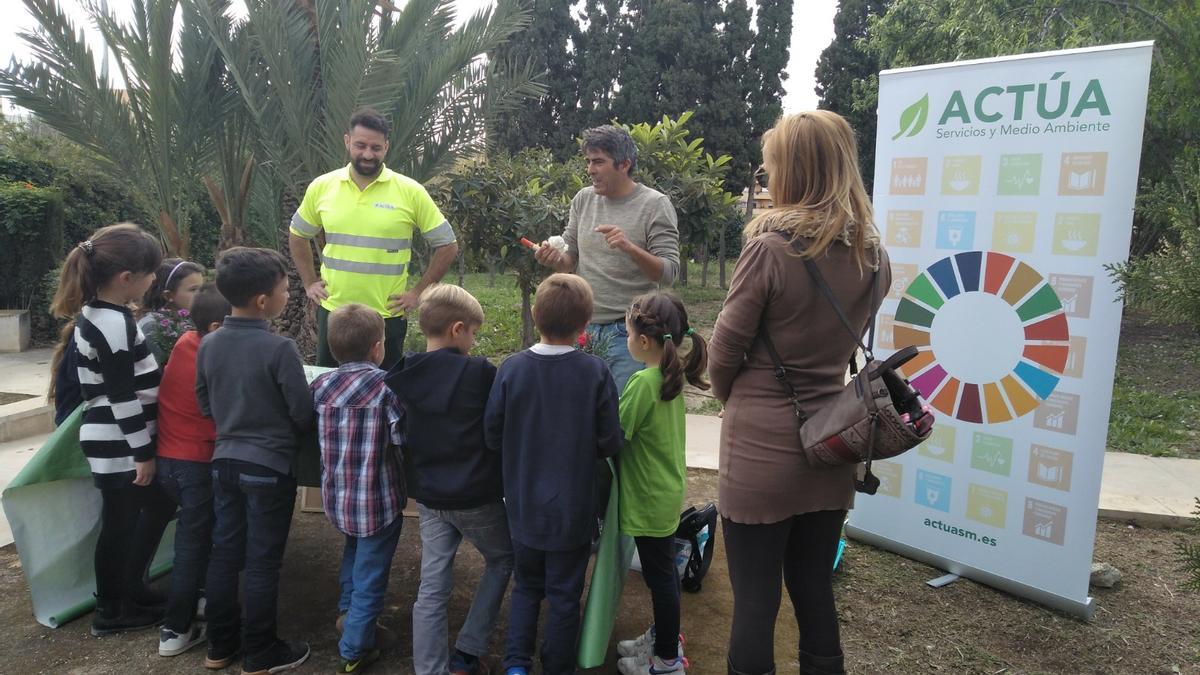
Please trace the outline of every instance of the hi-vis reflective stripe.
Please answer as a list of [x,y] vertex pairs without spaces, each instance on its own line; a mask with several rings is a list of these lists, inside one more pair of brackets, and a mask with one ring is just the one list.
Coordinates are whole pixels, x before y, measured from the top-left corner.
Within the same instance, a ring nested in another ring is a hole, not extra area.
[[325,241],[329,244],[335,244],[395,251],[410,248],[410,240],[406,239],[365,236],[327,232]]
[[422,234],[423,238],[427,241],[429,245],[435,248],[450,244],[456,241],[455,235],[453,230],[447,221],[443,221],[440,225]]
[[396,276],[404,274],[406,268],[406,264],[384,264],[343,260],[326,256],[322,260],[323,266],[331,270],[363,274]]
[[295,213],[291,221],[291,227],[303,236],[312,237],[318,233],[319,229],[318,227],[308,223],[297,213]]

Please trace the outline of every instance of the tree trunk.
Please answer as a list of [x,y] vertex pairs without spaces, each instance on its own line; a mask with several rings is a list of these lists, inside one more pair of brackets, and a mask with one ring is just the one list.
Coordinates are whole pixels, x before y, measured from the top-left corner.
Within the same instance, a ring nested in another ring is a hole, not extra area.
[[[287,262],[289,294],[289,300],[282,314],[273,322],[275,330],[279,333],[295,340],[302,356],[307,363],[314,363],[316,352],[315,307],[307,299],[288,246],[290,222],[299,205],[298,192],[284,191],[283,197],[281,230],[279,249]],[[314,252],[314,264],[319,271],[319,265]]]
[[461,287],[465,286],[465,274],[466,270],[465,265],[466,265],[465,260],[466,256],[464,251],[457,256],[458,278],[458,285]]
[[688,256],[685,252],[682,244],[680,247],[680,263],[677,284],[679,286],[686,287],[688,284],[688,268],[689,260]]
[[707,287],[708,283],[709,257],[709,244],[706,242],[703,246],[701,251],[702,259],[702,272],[701,287]]
[[720,289],[727,289],[726,274],[726,269],[727,247],[726,240],[728,223],[723,220],[718,229],[719,242],[718,245],[718,263],[719,285]]
[[533,289],[527,288],[525,284],[521,284],[520,291],[521,297],[522,339],[522,349],[530,348],[535,342],[535,333],[531,309],[532,308],[531,297],[533,293]]
[[[745,212],[745,222],[749,223],[753,216],[755,201],[754,199],[757,182],[757,178],[752,178],[749,186],[747,189],[747,200]],[[721,266],[721,286],[724,290],[728,288],[725,279],[725,259],[723,254]],[[722,235],[721,246],[723,252],[725,247],[725,237]]]

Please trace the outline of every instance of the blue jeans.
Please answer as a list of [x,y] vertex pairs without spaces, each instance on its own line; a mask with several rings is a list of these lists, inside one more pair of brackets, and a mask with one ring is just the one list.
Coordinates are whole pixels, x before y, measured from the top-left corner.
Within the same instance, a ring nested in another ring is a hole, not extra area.
[[541,602],[547,599],[548,607],[541,653],[542,672],[546,675],[570,675],[575,673],[577,640],[580,627],[580,608],[585,576],[591,552],[590,543],[571,551],[545,551],[526,547],[514,541],[515,566],[515,582],[510,601],[510,615],[504,668],[520,667],[531,669]]
[[209,463],[159,457],[157,461],[156,477],[166,493],[180,508],[176,527],[174,564],[170,582],[168,605],[163,626],[177,633],[185,633],[190,626],[207,572],[214,520],[213,505],[213,480]]
[[244,568],[245,637],[243,646],[246,657],[253,657],[271,648],[279,639],[276,632],[279,576],[295,504],[296,484],[293,478],[257,464],[231,459],[215,459],[212,464],[215,522],[206,588],[209,643],[221,650],[238,646],[242,619],[238,599],[238,573]]
[[393,521],[375,534],[363,538],[344,535],[345,541],[339,576],[340,588],[339,613],[345,613],[343,633],[338,645],[340,655],[347,660],[359,659],[375,648],[376,622],[383,608],[392,561],[402,529],[403,516],[398,514]]
[[627,338],[628,334],[624,318],[615,322],[602,324],[592,323],[587,326],[586,330],[594,341],[601,343],[607,342],[604,360],[608,365],[615,382],[618,394],[622,393],[626,383],[633,374],[643,369],[644,365],[633,359],[628,350]]
[[485,568],[466,619],[458,635],[455,649],[477,657],[485,654],[514,565],[514,555],[504,503],[497,502],[476,508],[457,510],[434,510],[419,504],[422,551],[420,588],[413,609],[413,664],[416,675],[445,675],[449,668],[447,608],[454,585],[453,566],[462,539],[470,541],[485,559]]

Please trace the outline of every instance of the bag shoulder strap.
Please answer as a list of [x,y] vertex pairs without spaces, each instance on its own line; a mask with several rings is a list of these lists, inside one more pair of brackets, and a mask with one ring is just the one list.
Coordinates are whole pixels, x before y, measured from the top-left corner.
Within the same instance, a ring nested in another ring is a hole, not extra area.
[[868,319],[868,338],[866,344],[862,343],[861,334],[855,331],[845,314],[840,304],[836,299],[816,264],[811,258],[802,258],[805,267],[814,280],[819,290],[834,310],[840,321],[852,338],[857,346],[862,350],[868,362],[873,359],[873,344],[878,298],[878,282],[879,276],[878,265],[882,263],[877,253],[876,260],[876,269],[872,272],[871,283],[871,298],[870,313]]
[[800,405],[798,393],[787,375],[786,370],[766,328],[765,316],[762,323],[761,336],[773,364],[773,374],[775,378],[781,385],[785,394],[793,406],[794,413],[801,427],[809,418]]
[[[868,323],[868,340],[864,346],[859,333],[856,333],[813,259],[802,257],[803,263],[821,293],[830,304],[858,347],[862,349],[868,362],[872,360],[875,318],[877,310],[878,296],[878,267],[881,263],[881,257],[876,253],[876,268],[872,275],[871,288],[871,311]],[[787,376],[787,372],[767,329],[765,315],[761,323],[760,333],[773,365],[773,373],[793,407],[800,424],[804,424],[808,418],[801,408],[797,391]],[[857,364],[852,354],[849,363],[851,374],[855,376],[858,372]],[[795,242],[790,242],[791,247],[796,250]],[[781,233],[777,233],[780,237],[787,238]]]

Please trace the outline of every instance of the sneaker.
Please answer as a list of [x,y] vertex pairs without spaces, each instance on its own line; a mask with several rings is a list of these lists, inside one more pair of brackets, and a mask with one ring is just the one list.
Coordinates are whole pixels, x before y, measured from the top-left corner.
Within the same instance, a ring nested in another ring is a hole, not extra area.
[[344,658],[340,659],[337,673],[357,673],[362,671],[380,658],[380,650],[374,649],[357,659],[349,660]]
[[681,657],[667,661],[652,655],[649,659],[644,659],[637,657],[626,657],[618,660],[618,670],[621,675],[659,675],[669,673],[685,673],[686,660]]
[[160,631],[160,641],[158,650],[159,656],[168,657],[180,655],[206,640],[206,633],[204,625],[194,621],[189,630],[181,634],[174,631],[164,626]]
[[162,622],[165,612],[161,610],[145,608],[130,602],[125,604],[119,612],[104,611],[98,608],[93,616],[90,634],[96,637],[107,635],[153,628]]
[[203,664],[204,667],[211,670],[220,670],[232,665],[240,652],[240,646],[235,644],[222,647],[211,642],[209,642]]
[[287,641],[279,640],[273,646],[258,654],[243,657],[242,670],[243,675],[269,675],[297,668],[309,658],[311,652],[308,643],[303,641]]
[[[396,644],[397,638],[395,632],[377,621],[376,624],[375,648],[385,652]],[[346,613],[344,612],[339,614],[335,622],[335,628],[339,636],[343,634]]]
[[[617,650],[619,657],[636,657],[642,660],[647,660],[652,656],[655,642],[655,628],[652,624],[645,633],[632,640],[618,641]],[[684,637],[681,633],[678,637],[678,657],[682,657],[684,653]]]

